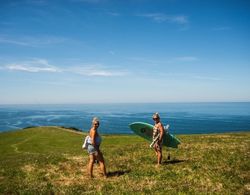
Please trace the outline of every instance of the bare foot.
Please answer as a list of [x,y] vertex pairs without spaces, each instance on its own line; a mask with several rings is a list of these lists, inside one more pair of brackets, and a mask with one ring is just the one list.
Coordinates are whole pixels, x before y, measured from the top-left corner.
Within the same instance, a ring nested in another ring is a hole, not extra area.
[[161,167],[161,164],[156,164],[155,167],[157,168]]

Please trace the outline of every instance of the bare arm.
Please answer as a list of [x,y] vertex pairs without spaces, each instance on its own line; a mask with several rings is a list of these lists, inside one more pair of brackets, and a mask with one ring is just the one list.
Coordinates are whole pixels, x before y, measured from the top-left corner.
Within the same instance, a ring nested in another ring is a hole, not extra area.
[[161,122],[159,126],[160,136],[159,141],[162,141],[164,133],[164,128]]
[[90,131],[90,136],[92,140],[92,145],[95,146],[95,140],[96,134],[96,130],[92,128]]

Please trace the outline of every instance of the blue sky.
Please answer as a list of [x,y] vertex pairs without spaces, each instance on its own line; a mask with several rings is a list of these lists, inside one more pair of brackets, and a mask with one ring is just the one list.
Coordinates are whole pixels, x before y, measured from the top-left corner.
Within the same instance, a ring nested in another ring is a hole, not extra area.
[[238,0],[189,0],[129,0],[125,1],[113,0],[53,0],[27,0],[13,1],[0,1],[0,104],[32,104],[65,103],[157,102],[204,102],[227,101],[250,101],[250,1]]

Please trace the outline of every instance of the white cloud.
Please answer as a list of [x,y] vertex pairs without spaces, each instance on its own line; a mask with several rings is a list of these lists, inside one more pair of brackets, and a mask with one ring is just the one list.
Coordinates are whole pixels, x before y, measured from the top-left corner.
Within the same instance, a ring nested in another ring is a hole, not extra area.
[[119,76],[123,76],[127,74],[127,72],[125,71],[120,71],[112,70],[103,66],[104,65],[97,64],[93,64],[95,65],[86,65],[71,67],[65,70],[67,72],[69,72],[86,76],[101,76],[106,77]]
[[137,16],[143,17],[151,19],[156,22],[160,23],[164,22],[180,24],[187,24],[189,23],[188,18],[187,16],[181,15],[167,15],[163,13],[148,13],[144,14],[138,14]]
[[36,58],[34,59],[30,59],[30,60],[12,63],[0,67],[0,70],[18,71],[34,73],[42,72],[59,73],[69,73],[78,74],[80,75],[92,77],[92,76],[99,77],[106,77],[123,76],[127,74],[129,72],[122,70],[115,70],[104,66],[100,64],[86,64],[79,66],[71,66],[66,68],[64,67],[60,67],[52,65],[46,60],[44,59],[40,59]]
[[5,66],[5,69],[13,71],[17,71],[32,72],[61,72],[61,70],[56,67],[49,64],[47,60],[41,59],[32,59],[32,60],[16,63],[12,63]]
[[128,60],[140,62],[150,64],[166,64],[180,62],[192,62],[200,60],[196,57],[192,56],[181,56],[179,57],[168,58],[164,60],[160,60],[148,59],[144,57],[133,57],[127,58]]
[[15,40],[6,38],[0,37],[0,43],[14,44],[17,45],[25,46],[29,46],[29,43],[18,40]]
[[94,70],[96,71],[89,72],[88,75],[91,76],[105,76],[105,77],[117,75],[117,74],[107,71],[101,70]]
[[120,16],[121,14],[117,12],[107,12],[108,15],[115,16]]
[[62,37],[48,36],[41,36],[33,37],[29,36],[19,37],[12,37],[4,35],[0,35],[0,43],[12,44],[16,45],[32,47],[44,46],[46,45],[57,44],[65,42],[67,39]]

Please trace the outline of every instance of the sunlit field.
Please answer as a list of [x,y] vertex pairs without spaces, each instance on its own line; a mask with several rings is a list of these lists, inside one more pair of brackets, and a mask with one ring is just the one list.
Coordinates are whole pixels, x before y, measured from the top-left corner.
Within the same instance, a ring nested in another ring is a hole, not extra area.
[[[101,148],[103,152],[106,162],[108,177],[104,178],[99,171],[98,163],[94,167],[94,178],[90,179],[87,174],[88,153],[80,147],[85,134],[56,127],[37,127],[18,131],[10,132],[0,133],[0,194],[35,194],[39,193],[76,194],[150,194],[205,194],[209,193],[214,194],[246,194],[250,193],[250,132],[219,134],[195,135],[176,135],[182,142],[178,149],[163,150],[163,163],[160,167],[156,167],[156,157],[152,149],[149,148],[149,143],[137,136],[131,135],[107,135],[103,136],[103,142]],[[169,152],[171,156],[170,160],[166,160]]]

